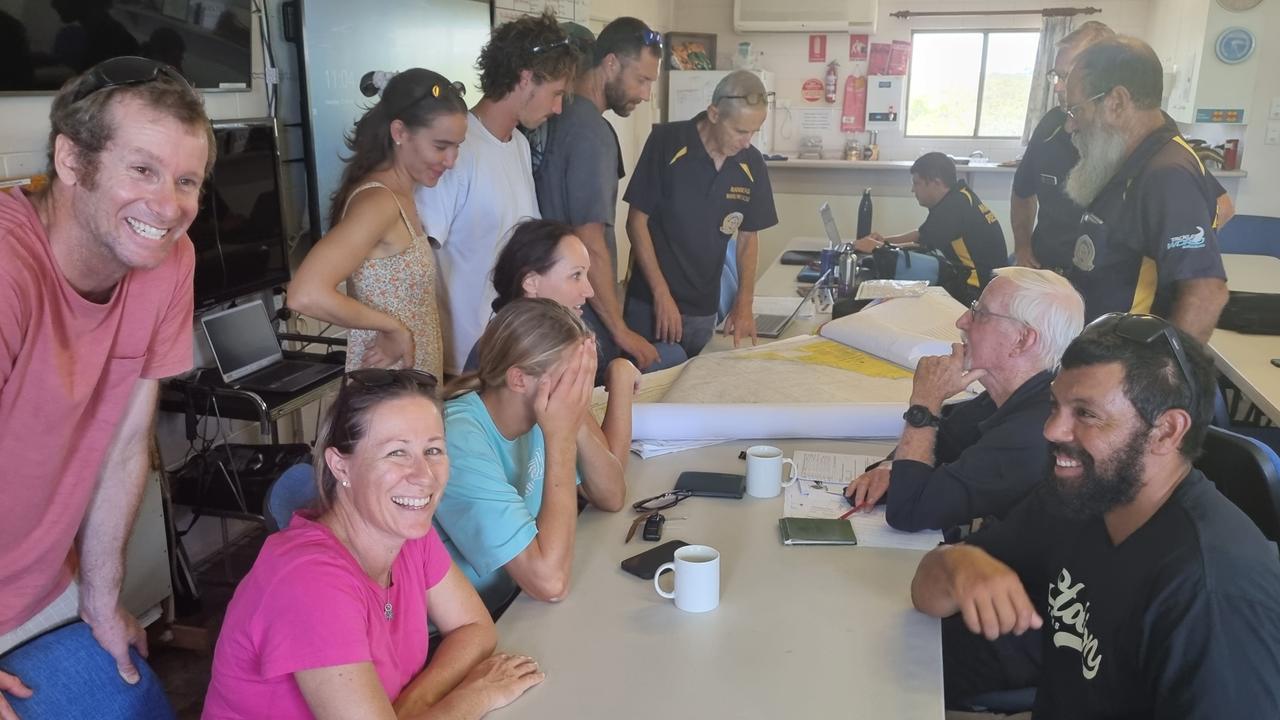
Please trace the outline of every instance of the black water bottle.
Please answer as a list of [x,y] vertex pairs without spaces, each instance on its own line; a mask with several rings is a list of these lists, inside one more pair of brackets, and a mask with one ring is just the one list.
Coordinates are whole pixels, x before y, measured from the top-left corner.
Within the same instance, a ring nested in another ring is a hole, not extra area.
[[858,211],[857,232],[856,238],[862,238],[867,236],[872,230],[872,222],[873,208],[870,189],[868,188],[863,192]]

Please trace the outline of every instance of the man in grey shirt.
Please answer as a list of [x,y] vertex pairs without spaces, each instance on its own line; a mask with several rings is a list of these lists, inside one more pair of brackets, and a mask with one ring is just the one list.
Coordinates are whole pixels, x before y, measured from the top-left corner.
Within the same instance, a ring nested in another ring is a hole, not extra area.
[[[595,295],[584,310],[584,319],[597,336],[601,369],[621,353],[633,358],[640,369],[654,369],[660,354],[653,344],[626,326],[617,292],[615,222],[618,182],[624,174],[620,149],[614,130],[602,114],[609,109],[626,118],[642,101],[650,100],[652,87],[657,78],[663,53],[662,36],[634,17],[618,17],[601,31],[593,48],[589,66],[576,80],[575,97],[565,107],[562,114],[550,121],[545,152],[534,178],[542,218],[569,223],[588,249],[591,261],[589,276]],[[663,358],[678,362],[684,358]]]

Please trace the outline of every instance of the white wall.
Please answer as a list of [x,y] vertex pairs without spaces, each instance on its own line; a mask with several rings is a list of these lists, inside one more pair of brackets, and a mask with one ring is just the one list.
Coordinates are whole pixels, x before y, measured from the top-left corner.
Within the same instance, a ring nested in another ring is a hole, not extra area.
[[[1239,190],[1234,196],[1239,213],[1280,217],[1280,145],[1266,145],[1264,141],[1269,113],[1273,101],[1280,100],[1280,55],[1280,46],[1272,32],[1280,31],[1280,2],[1271,0],[1238,17],[1252,30],[1256,38],[1259,67],[1250,105],[1246,109],[1247,125],[1241,145],[1242,168],[1249,176],[1240,182]],[[1280,119],[1269,122],[1280,124]]]

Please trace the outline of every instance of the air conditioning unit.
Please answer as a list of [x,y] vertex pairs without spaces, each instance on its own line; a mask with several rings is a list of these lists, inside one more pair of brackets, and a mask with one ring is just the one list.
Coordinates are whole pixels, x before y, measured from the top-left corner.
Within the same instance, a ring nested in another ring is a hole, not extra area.
[[737,32],[858,32],[875,33],[879,0],[802,0],[790,2],[783,0],[734,0],[734,27]]

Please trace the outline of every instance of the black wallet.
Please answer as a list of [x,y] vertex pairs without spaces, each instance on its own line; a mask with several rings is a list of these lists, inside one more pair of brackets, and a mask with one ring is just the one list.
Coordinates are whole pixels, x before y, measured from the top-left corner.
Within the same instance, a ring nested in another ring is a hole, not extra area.
[[674,491],[686,491],[692,496],[735,498],[742,499],[745,489],[745,476],[741,474],[724,473],[700,471],[685,471],[679,475]]

